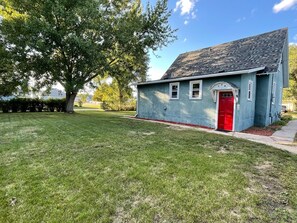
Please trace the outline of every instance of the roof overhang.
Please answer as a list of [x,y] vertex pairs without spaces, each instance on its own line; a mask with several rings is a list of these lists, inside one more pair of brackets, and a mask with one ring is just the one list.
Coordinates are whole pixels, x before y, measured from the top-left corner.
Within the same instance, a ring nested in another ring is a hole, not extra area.
[[178,78],[161,80],[151,81],[146,82],[136,83],[137,86],[147,85],[163,83],[175,82],[182,81],[193,80],[210,78],[214,77],[218,77],[235,75],[252,73],[260,71],[265,69],[265,67],[257,67],[259,68],[255,68],[244,70],[234,71],[230,72],[220,73],[210,74],[197,76],[193,76]]

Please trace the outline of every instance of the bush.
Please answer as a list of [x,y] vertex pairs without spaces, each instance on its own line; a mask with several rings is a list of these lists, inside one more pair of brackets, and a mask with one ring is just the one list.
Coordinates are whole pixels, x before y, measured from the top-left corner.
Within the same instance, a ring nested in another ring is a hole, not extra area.
[[294,118],[290,115],[283,115],[281,118],[282,121],[284,121],[288,122],[292,120]]
[[0,106],[3,113],[8,113],[10,108],[9,107],[9,102],[7,101],[1,101],[0,104],[2,106]]
[[274,122],[273,125],[276,125],[283,126],[287,125],[287,122],[283,120],[281,120]]
[[28,104],[28,100],[30,99],[23,98],[19,98],[19,108],[21,112],[26,112],[28,109],[29,105]]
[[18,112],[19,108],[19,100],[18,98],[15,98],[11,99],[9,102],[8,100],[8,104],[9,110],[10,108],[12,112]]
[[19,98],[15,98],[8,101],[0,101],[0,110],[2,110],[4,114],[5,113],[9,112],[10,110],[13,112],[19,112],[17,111],[26,112],[29,110],[31,112],[37,112],[35,111],[41,112],[46,108],[47,112],[48,111],[54,112],[55,110],[61,112],[65,112],[66,110],[66,99],[53,99],[45,100],[39,99]]

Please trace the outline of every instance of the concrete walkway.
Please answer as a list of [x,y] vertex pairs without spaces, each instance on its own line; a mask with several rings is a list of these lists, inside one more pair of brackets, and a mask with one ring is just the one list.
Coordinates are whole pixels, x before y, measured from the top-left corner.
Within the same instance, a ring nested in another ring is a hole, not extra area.
[[238,138],[244,139],[264,144],[283,150],[288,151],[292,153],[297,154],[297,145],[294,141],[295,135],[297,132],[297,120],[290,121],[287,126],[282,127],[282,129],[278,131],[277,131],[271,136],[263,136],[245,133],[239,132],[223,132],[210,129],[201,128],[197,127],[193,127],[185,125],[175,124],[166,122],[162,122],[153,120],[149,120],[139,119],[133,117],[129,117],[125,116],[125,118],[131,118],[135,120],[145,121],[150,122],[160,123],[164,124],[178,127],[183,128],[193,129],[197,130],[216,134],[232,136]]

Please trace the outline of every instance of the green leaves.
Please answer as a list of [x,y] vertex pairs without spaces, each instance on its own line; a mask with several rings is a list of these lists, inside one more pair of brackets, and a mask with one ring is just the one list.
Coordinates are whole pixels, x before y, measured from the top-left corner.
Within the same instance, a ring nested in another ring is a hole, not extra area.
[[[131,62],[140,57],[144,63],[144,58],[149,49],[155,50],[166,45],[175,39],[174,32],[168,24],[169,13],[167,7],[167,0],[158,0],[154,8],[147,4],[147,9],[143,10],[140,0],[121,0],[117,1],[101,0],[4,0],[6,4],[5,10],[0,12],[4,19],[1,26],[1,32],[5,46],[14,46],[11,50],[14,60],[19,65],[15,68],[25,75],[35,79],[38,87],[46,86],[58,82],[65,88],[66,92],[72,92],[77,93],[84,85],[98,75],[102,75],[107,72],[113,73],[114,65],[118,63],[121,69],[136,73],[137,66]],[[130,60],[125,58],[135,58]],[[141,67],[141,63],[136,63]]]

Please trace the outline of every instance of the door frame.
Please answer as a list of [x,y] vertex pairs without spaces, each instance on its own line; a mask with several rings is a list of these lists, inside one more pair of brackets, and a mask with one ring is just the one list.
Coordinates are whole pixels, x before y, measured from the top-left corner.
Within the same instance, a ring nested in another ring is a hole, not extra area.
[[235,130],[235,122],[236,118],[235,120],[236,114],[236,102],[235,97],[232,90],[219,90],[217,91],[216,92],[216,103],[217,101],[216,106],[216,126],[215,124],[216,128],[215,127],[216,131],[218,128],[219,112],[219,105],[220,99],[219,101],[219,96],[221,92],[232,92],[234,100],[233,111],[233,115],[232,132],[236,131]]

